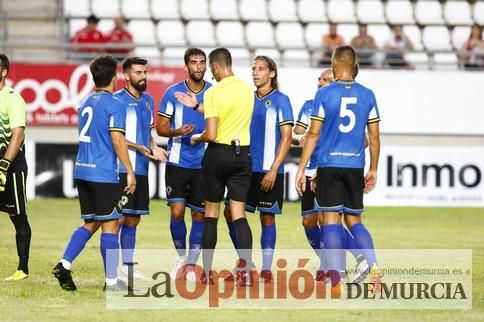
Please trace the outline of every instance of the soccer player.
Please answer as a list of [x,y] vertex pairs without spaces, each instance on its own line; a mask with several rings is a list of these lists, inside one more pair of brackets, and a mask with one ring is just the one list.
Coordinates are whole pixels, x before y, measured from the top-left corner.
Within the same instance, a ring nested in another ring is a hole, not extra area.
[[203,104],[198,103],[195,94],[180,92],[176,93],[177,99],[185,105],[191,107],[197,107],[204,115],[206,123],[206,129],[199,135],[191,137],[192,144],[198,144],[202,142],[209,142],[202,164],[202,179],[205,204],[205,218],[202,241],[204,274],[201,282],[208,283],[213,283],[211,272],[213,255],[217,240],[217,224],[220,211],[220,203],[224,197],[226,187],[230,196],[230,206],[237,242],[241,255],[235,280],[237,285],[242,286],[252,285],[253,281],[252,258],[252,233],[245,216],[245,206],[250,185],[251,172],[251,157],[249,149],[250,141],[250,126],[254,105],[254,95],[250,85],[234,76],[232,69],[232,58],[230,52],[225,48],[218,48],[209,53],[209,66],[214,77],[218,83],[206,91]]
[[[122,267],[120,276],[127,281],[128,273],[128,263],[133,263],[133,256],[136,240],[136,231],[142,215],[149,215],[149,192],[148,177],[149,159],[166,162],[166,151],[160,148],[155,144],[151,132],[153,126],[154,106],[153,98],[145,92],[147,85],[147,60],[139,57],[127,57],[122,64],[123,71],[126,87],[116,92],[113,96],[122,102],[126,110],[126,130],[125,137],[128,147],[128,154],[135,173],[137,188],[134,194],[128,198],[128,202],[122,209],[123,216],[120,220],[120,244],[122,251]],[[121,186],[127,186],[127,169],[120,163],[120,180]],[[133,277],[142,280],[147,279],[134,270]]]
[[21,96],[14,90],[10,86],[6,85],[6,80],[10,67],[8,58],[5,54],[0,53],[0,129],[0,211],[8,213],[9,217],[15,228],[16,234],[16,242],[17,252],[19,259],[17,270],[4,280],[11,281],[23,280],[29,276],[29,270],[28,266],[31,235],[31,229],[27,217],[25,188],[27,173],[27,163],[25,157],[25,149],[24,145],[25,131],[25,119],[26,109],[25,102]]
[[[303,150],[296,178],[296,189],[301,194],[306,190],[306,178],[304,174],[307,162],[314,150],[321,132],[321,145],[317,152],[318,169],[317,174],[316,197],[318,208],[324,212],[323,241],[325,249],[332,251],[327,257],[328,263],[328,273],[333,287],[340,287],[341,256],[343,228],[339,223],[339,212],[344,212],[345,222],[355,239],[357,245],[362,251],[371,269],[370,280],[373,284],[375,293],[379,291],[381,275],[378,270],[372,238],[362,222],[361,214],[363,210],[363,194],[372,191],[376,184],[380,145],[379,136],[379,124],[380,118],[375,97],[372,91],[353,81],[357,64],[356,54],[352,46],[339,46],[335,51],[332,58],[332,66],[335,82],[318,90],[314,100],[314,109],[309,130]],[[368,173],[364,176],[365,154],[365,128],[368,128],[369,140],[370,162]]]
[[[166,166],[165,179],[167,197],[171,215],[170,222],[170,229],[174,246],[178,255],[178,259],[170,275],[172,279],[176,278],[179,269],[186,264],[196,264],[200,253],[204,214],[204,205],[201,182],[201,174],[202,160],[205,150],[205,143],[191,145],[190,140],[193,135],[202,133],[205,128],[205,121],[203,115],[193,109],[179,103],[175,97],[176,92],[189,92],[196,96],[197,102],[203,103],[203,97],[206,90],[213,85],[203,80],[206,70],[206,54],[199,48],[188,48],[185,52],[184,57],[185,69],[187,73],[187,79],[168,88],[161,102],[158,112],[159,118],[157,126],[157,133],[161,136],[168,137],[169,158]],[[187,230],[184,218],[186,206],[191,209],[192,226],[190,231],[188,256],[186,256],[186,240]]]
[[[308,242],[320,258],[321,262],[320,267],[316,275],[316,280],[320,281],[325,279],[323,264],[325,259],[321,258],[323,246],[322,239],[324,218],[322,211],[319,211],[314,202],[315,197],[314,192],[314,182],[316,178],[317,164],[317,152],[321,142],[321,136],[305,170],[306,182],[306,188],[301,198],[301,208],[302,222]],[[299,146],[304,144],[305,136],[309,126],[309,121],[313,111],[313,100],[307,100],[304,104],[299,113],[294,130],[295,136],[292,142]],[[343,227],[344,235],[342,236],[343,248],[348,250],[353,254],[359,266],[364,260],[364,258],[358,249],[352,235],[347,229]],[[331,83],[334,82],[333,71],[329,68],[323,71],[318,78],[318,89]],[[345,263],[340,274],[345,279],[347,274],[345,269],[346,265]],[[366,270],[358,266],[358,272],[366,272]],[[343,257],[344,262],[347,257]],[[363,278],[359,275],[358,279]],[[341,223],[341,215],[340,217],[340,225]]]
[[[272,58],[265,56],[257,56],[254,60],[252,67],[252,74],[253,82],[256,87],[254,109],[251,122],[251,140],[250,149],[252,157],[252,176],[250,188],[247,198],[246,210],[253,213],[257,210],[260,212],[260,219],[262,231],[260,240],[262,252],[262,265],[260,277],[263,281],[269,283],[273,281],[273,276],[271,270],[276,239],[276,232],[275,215],[282,213],[284,190],[284,160],[290,148],[292,137],[292,129],[294,121],[290,99],[278,89],[278,78],[277,66]],[[230,220],[229,212],[225,211],[230,233],[233,229]],[[232,241],[234,242],[233,234],[231,234]]]
[[[100,248],[105,270],[105,279],[104,290],[111,291],[126,290],[127,286],[123,281],[117,278],[117,270],[119,245],[118,238],[118,220],[122,215],[121,209],[136,187],[136,178],[129,159],[127,145],[124,137],[126,120],[126,109],[122,102],[112,96],[117,80],[116,75],[117,61],[112,55],[102,55],[90,62],[90,69],[95,86],[95,91],[88,96],[78,110],[79,122],[79,147],[74,170],[74,176],[79,194],[81,213],[84,224],[74,231],[62,257],[61,261],[54,267],[52,273],[58,280],[62,289],[73,292],[77,289],[72,279],[71,272],[71,264],[80,253],[93,234],[101,227],[102,230]],[[122,188],[119,182],[117,166],[117,157],[126,169],[127,177],[127,184],[123,190],[129,196],[123,196]],[[107,249],[112,249],[110,261],[107,261]]]

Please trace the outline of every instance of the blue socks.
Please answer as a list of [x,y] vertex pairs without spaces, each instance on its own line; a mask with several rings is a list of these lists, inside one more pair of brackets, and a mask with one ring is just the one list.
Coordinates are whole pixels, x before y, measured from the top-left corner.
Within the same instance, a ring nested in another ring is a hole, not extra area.
[[327,251],[324,257],[327,261],[328,274],[331,279],[332,285],[336,285],[340,280],[339,272],[345,267],[341,268],[342,262],[341,255],[343,252],[343,245],[341,236],[343,227],[338,224],[331,224],[327,225],[324,225],[322,229],[323,233],[323,237],[324,247]]
[[[100,249],[103,260],[105,273],[106,278],[113,279],[117,278],[117,270],[119,258],[119,247],[118,234],[106,233],[102,233],[101,236]],[[107,255],[111,256],[107,262]],[[108,253],[107,250],[115,250]]]
[[76,229],[71,236],[71,238],[65,250],[62,258],[70,263],[74,261],[77,256],[81,253],[87,242],[91,238],[92,234],[85,227],[81,226]]
[[361,252],[366,259],[370,268],[375,264],[377,264],[375,255],[374,246],[371,235],[363,224],[359,223],[353,225],[350,229],[355,241],[357,246],[361,251]]
[[174,245],[175,248],[178,254],[178,256],[182,257],[185,256],[186,250],[186,238],[187,230],[186,225],[184,219],[178,220],[172,217],[170,220],[170,229]]
[[195,264],[198,260],[201,250],[202,237],[204,222],[202,221],[192,221],[192,225],[189,237],[189,249],[187,259],[187,264]]
[[357,261],[361,259],[363,255],[361,251],[358,247],[354,238],[348,229],[344,227],[344,231],[343,248],[344,248],[350,252]]
[[318,256],[320,255],[319,249],[320,251],[321,247],[321,236],[320,229],[318,225],[314,227],[309,229],[305,228],[305,233],[308,241],[310,245],[315,251]]
[[124,266],[128,263],[133,263],[133,256],[136,240],[136,231],[137,231],[136,227],[132,227],[125,225],[121,225],[120,230],[120,235],[119,239],[122,252],[122,259]]
[[276,224],[270,225],[262,225],[261,242],[262,256],[263,262],[262,266],[262,270],[271,270],[275,245],[276,241]]

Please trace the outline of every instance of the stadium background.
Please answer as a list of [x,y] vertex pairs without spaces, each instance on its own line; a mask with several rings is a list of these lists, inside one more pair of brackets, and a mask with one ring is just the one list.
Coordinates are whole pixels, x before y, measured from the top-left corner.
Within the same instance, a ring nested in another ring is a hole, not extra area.
[[[87,66],[72,55],[72,45],[67,41],[70,35],[85,24],[85,17],[93,13],[101,18],[100,29],[105,30],[112,28],[112,18],[121,15],[129,19],[128,27],[134,36],[135,54],[147,57],[150,61],[149,90],[158,104],[164,89],[171,84],[184,78],[182,55],[187,46],[197,46],[209,51],[217,46],[226,46],[234,53],[235,73],[250,82],[250,59],[258,54],[266,54],[278,61],[281,90],[290,96],[295,115],[306,99],[312,98],[321,68],[316,65],[320,54],[320,38],[327,30],[329,22],[339,22],[339,31],[348,39],[355,35],[359,21],[369,23],[369,34],[375,37],[380,48],[389,31],[389,23],[402,23],[416,47],[405,57],[416,65],[416,70],[387,70],[381,67],[382,51],[377,50],[375,68],[361,70],[357,80],[375,90],[382,116],[382,150],[378,189],[365,199],[366,205],[409,207],[415,206],[454,207],[463,220],[456,220],[443,208],[406,208],[398,214],[409,216],[403,223],[414,225],[412,231],[422,233],[417,222],[421,213],[427,222],[434,222],[442,213],[442,233],[453,230],[478,234],[470,222],[483,223],[479,216],[484,205],[484,136],[482,95],[483,71],[463,71],[457,58],[458,51],[468,36],[472,22],[484,24],[484,1],[476,1],[292,0],[46,0],[1,0],[0,5],[0,49],[10,57],[12,62],[8,80],[28,101],[28,126],[26,134],[27,156],[30,170],[27,194],[31,197],[30,211],[37,221],[42,228],[43,216],[49,216],[54,208],[53,218],[75,217],[77,210],[75,201],[53,200],[42,197],[76,197],[72,181],[72,161],[75,157],[77,137],[75,107],[91,87]],[[430,242],[407,244],[402,247],[449,247],[478,249],[474,254],[482,265],[482,231],[471,244],[460,240],[454,244],[441,245]],[[155,198],[164,198],[163,166],[152,165],[150,194]],[[293,149],[289,158],[286,193],[286,200],[296,200],[293,183],[299,150]],[[381,235],[375,239],[379,245],[394,247],[382,232],[386,223],[384,214],[369,222]],[[2,247],[13,247],[10,228],[2,219]],[[477,303],[483,303],[482,269],[477,280]],[[425,317],[430,320],[447,316],[443,313]],[[15,298],[22,299],[27,295],[8,291]],[[66,238],[60,236],[55,247],[59,248]],[[442,235],[434,232],[431,238],[442,240]],[[383,213],[392,208],[371,208]],[[157,212],[167,212],[157,202]],[[297,212],[297,206],[289,204],[288,209]],[[483,318],[481,310],[471,318]],[[412,319],[410,314],[399,316],[403,319]],[[91,262],[96,261],[98,255],[93,252]],[[73,227],[66,224],[64,235]],[[0,302],[10,304],[3,295]],[[41,231],[40,236],[48,235],[48,231]],[[60,250],[48,254],[55,257]],[[205,77],[211,81],[209,70]],[[46,276],[45,283],[53,284]],[[392,315],[385,315],[384,319],[391,319]],[[43,260],[53,260],[46,255]]]

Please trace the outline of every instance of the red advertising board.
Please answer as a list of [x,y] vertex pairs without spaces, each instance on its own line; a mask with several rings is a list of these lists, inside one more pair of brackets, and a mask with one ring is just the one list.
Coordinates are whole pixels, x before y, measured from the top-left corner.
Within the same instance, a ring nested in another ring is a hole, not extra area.
[[[80,65],[70,64],[32,64],[16,63],[11,65],[7,83],[18,91],[23,97],[27,104],[27,124],[38,126],[77,126],[77,108],[85,97],[92,91],[94,87],[87,64]],[[153,96],[156,110],[164,92],[168,86],[185,78],[184,68],[148,67],[148,87],[147,92]],[[123,75],[119,69],[118,74],[118,89],[124,85]]]

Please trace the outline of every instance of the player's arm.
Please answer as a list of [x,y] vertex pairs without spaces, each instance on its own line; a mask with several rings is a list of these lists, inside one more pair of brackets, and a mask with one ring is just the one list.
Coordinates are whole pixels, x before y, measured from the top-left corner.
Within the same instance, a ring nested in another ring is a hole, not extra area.
[[149,156],[150,158],[161,162],[166,162],[167,160],[167,152],[165,149],[158,147],[154,139],[153,135],[151,135],[150,138],[150,148],[151,152]]
[[197,144],[203,142],[214,142],[217,136],[218,117],[210,117],[205,120],[206,125],[205,129],[201,134],[193,135],[191,138],[191,144]]
[[296,189],[301,196],[305,190],[306,184],[305,169],[310,158],[313,153],[317,143],[323,124],[324,119],[317,117],[312,117],[309,129],[306,136],[305,143],[303,147],[301,158],[298,168],[296,179]]
[[158,120],[157,129],[157,134],[164,137],[171,137],[182,136],[187,135],[193,132],[194,128],[194,124],[185,124],[180,127],[181,128],[174,129],[170,127],[170,119],[164,116],[159,114],[160,116]]
[[293,130],[294,131],[294,135],[292,135],[292,144],[297,146],[302,145],[300,146],[304,145],[305,137],[307,130],[307,125],[302,125],[302,123],[298,122],[296,122],[296,124]]
[[365,185],[364,192],[368,193],[374,189],[376,185],[377,181],[377,173],[380,150],[380,147],[379,122],[375,122],[367,124],[368,132],[369,143],[370,163],[369,169],[365,177]]
[[278,170],[284,161],[290,148],[292,139],[292,124],[285,124],[280,126],[281,139],[277,148],[275,157],[270,169],[264,176],[261,182],[261,191],[269,191],[273,189],[277,176]]
[[11,162],[15,159],[24,141],[25,135],[25,128],[23,127],[17,127],[12,129],[12,132],[10,142],[8,145],[7,149],[3,158],[8,160]]

